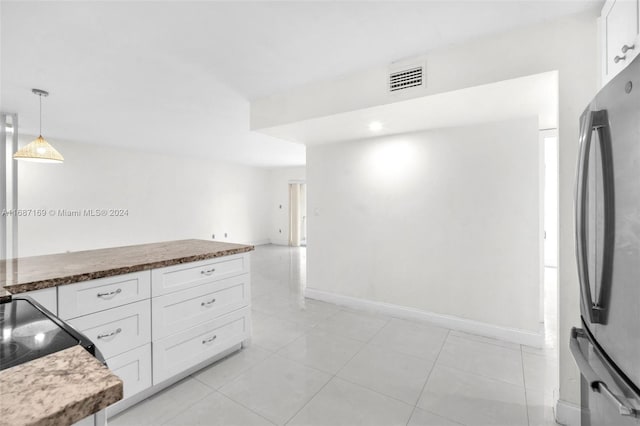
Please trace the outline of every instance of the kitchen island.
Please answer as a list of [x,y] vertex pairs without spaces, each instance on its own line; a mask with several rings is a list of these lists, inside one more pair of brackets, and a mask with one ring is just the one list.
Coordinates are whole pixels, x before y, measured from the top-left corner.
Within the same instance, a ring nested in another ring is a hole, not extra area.
[[[82,417],[69,417],[69,404],[84,407],[81,415],[88,416],[121,398],[125,399],[108,409],[108,415],[113,415],[222,357],[238,350],[249,341],[251,334],[250,297],[250,265],[248,253],[254,246],[199,240],[176,241],[22,258],[0,261],[0,297],[8,298],[17,294],[30,296],[93,341],[104,356],[110,370],[101,368],[120,382],[120,394],[110,385],[109,398],[105,398],[104,389],[95,389],[93,406],[90,399],[78,405],[76,392],[60,392],[56,396],[70,401],[56,401],[56,407],[60,408],[58,422],[46,423],[56,415],[46,408],[47,417],[39,421],[29,417],[33,406],[47,398],[30,401],[17,395],[12,399],[3,397],[0,401],[0,418],[11,418],[21,412],[25,415],[21,424],[68,424]],[[42,361],[45,357],[0,372],[0,388],[13,387],[20,370],[34,371],[32,363]],[[86,372],[76,371],[73,362],[65,366],[72,377],[82,377]],[[99,381],[103,384],[113,383],[108,376],[99,376],[99,368],[92,377],[103,377]],[[44,382],[23,380],[22,386],[36,386]],[[66,350],[48,356],[64,357]],[[45,387],[40,390],[46,393],[51,389]]]

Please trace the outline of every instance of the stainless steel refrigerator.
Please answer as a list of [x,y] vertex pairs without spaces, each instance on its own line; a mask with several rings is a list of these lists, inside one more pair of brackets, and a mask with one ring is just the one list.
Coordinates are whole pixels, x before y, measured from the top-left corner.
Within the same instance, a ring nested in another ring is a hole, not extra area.
[[582,327],[572,329],[570,344],[571,352],[581,372],[582,426],[640,425],[640,56],[602,89],[581,116],[580,149],[576,190],[576,241],[577,263],[580,281]]

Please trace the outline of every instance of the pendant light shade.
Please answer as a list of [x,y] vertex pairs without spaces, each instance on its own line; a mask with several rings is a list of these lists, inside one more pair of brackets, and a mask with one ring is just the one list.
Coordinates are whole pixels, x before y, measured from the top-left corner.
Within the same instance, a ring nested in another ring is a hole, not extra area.
[[39,137],[22,148],[17,151],[13,156],[14,159],[35,162],[56,163],[60,163],[64,161],[63,156],[54,148],[40,135]]
[[33,141],[17,151],[12,157],[16,160],[49,163],[62,163],[64,160],[63,156],[41,136],[42,118],[42,96],[48,96],[48,92],[38,89],[32,89],[33,93],[39,96],[40,100],[40,135]]

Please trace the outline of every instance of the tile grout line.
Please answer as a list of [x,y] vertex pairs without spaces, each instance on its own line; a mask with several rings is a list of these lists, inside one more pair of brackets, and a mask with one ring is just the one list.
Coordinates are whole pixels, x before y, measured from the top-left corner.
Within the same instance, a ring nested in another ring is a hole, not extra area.
[[[335,378],[342,380],[345,380],[336,376],[337,374],[362,351],[365,346],[379,333],[387,326],[391,319],[387,319],[385,323],[368,341],[362,342],[363,344],[354,354],[351,358],[348,359],[345,363],[337,372],[333,374],[325,384],[304,404],[283,424],[288,425],[298,414],[301,411]],[[341,312],[343,310],[339,310],[335,313]]]
[[[183,409],[177,411],[175,414],[165,421],[161,421],[163,425],[175,418],[187,410],[203,400],[208,396],[216,392],[216,390],[196,380],[199,384],[200,383],[207,388],[211,390],[211,391],[200,397],[191,402],[188,406]],[[173,388],[176,384],[182,383],[186,381],[186,380],[192,377],[189,375],[172,385],[168,387],[159,393],[157,394],[151,395],[151,397],[146,399],[140,402],[143,402],[169,390]],[[122,413],[129,411],[127,410],[123,411]],[[129,407],[131,408],[136,407],[135,406]],[[120,415],[121,413],[117,414]]]
[[[288,423],[305,407],[313,400],[317,394],[321,392],[332,379],[335,378],[337,373],[332,374],[327,372],[294,360],[291,360],[279,353],[283,348],[305,336],[316,327],[314,326],[296,338],[275,351],[270,351],[271,353],[265,359],[246,370],[215,391],[229,399],[252,411],[253,410],[220,391],[221,388],[236,381],[241,376],[273,356],[278,356],[289,362],[292,362],[306,368],[310,368],[316,371],[324,374],[331,375],[328,381],[316,392],[312,395],[310,399],[297,410],[284,424]],[[390,321],[390,319],[387,319],[384,325],[367,341],[358,341],[364,344],[344,365],[348,364],[366,345],[370,341],[379,333],[383,330]],[[342,311],[340,308],[323,320],[323,321],[337,314]],[[264,315],[276,318],[272,315],[261,313]],[[281,320],[293,323],[296,322],[285,320]],[[345,336],[338,335],[340,338]],[[356,339],[350,339],[356,341]]]
[[[488,380],[511,386],[520,387],[525,387],[524,378],[522,384],[513,383],[503,379],[479,373],[480,372],[471,371],[460,368],[456,366],[448,365],[445,364],[444,367],[482,378]],[[523,361],[522,349],[512,349],[503,347],[499,345],[494,345],[490,343],[475,341],[471,339],[467,339],[474,343],[482,344],[507,350],[513,353],[517,353],[520,358],[522,365]],[[458,336],[452,336],[455,337],[460,337]]]
[[439,358],[451,332],[451,329],[448,329],[447,333],[442,343],[438,354],[435,359],[431,369],[429,372],[420,392],[419,393],[410,415],[407,421],[406,425],[408,426],[409,423],[414,414],[421,397],[423,395],[424,391],[434,369],[436,368],[437,362]]
[[218,388],[215,390],[217,391],[226,396],[227,395],[220,391],[222,388],[235,382],[242,376],[257,367],[257,366],[262,364],[277,354],[274,352],[270,352],[268,356],[261,360],[256,362],[255,364],[245,370],[244,370],[238,374],[230,380],[222,385]]
[[234,403],[235,403],[243,407],[249,411],[264,419],[275,426],[276,424],[269,419],[265,417],[259,413],[241,403],[218,391],[215,391],[218,393],[223,397]]
[[[450,336],[457,339],[463,339],[475,343],[504,349],[509,350],[513,352],[521,352],[521,345],[506,341],[503,341],[498,339],[494,339],[479,335],[468,333],[458,330],[450,330],[454,332],[466,334],[467,335],[453,334]],[[509,347],[509,345],[516,345],[518,348]],[[495,342],[486,340],[485,339],[495,340]],[[468,337],[465,335],[472,336],[474,337]]]
[[209,387],[222,394],[223,393],[218,391],[223,387],[234,382],[242,375],[253,369],[255,367],[264,362],[277,353],[269,350],[258,345],[255,345],[269,354],[266,357],[258,360],[247,368],[242,370],[217,388],[214,388],[202,380],[195,376],[206,370],[215,366],[220,362],[232,356],[234,356],[239,352],[246,349],[244,347],[240,351],[230,354],[229,356],[217,361],[216,362],[197,371],[188,376],[201,383],[204,385]]
[[377,394],[384,397],[395,401],[401,403],[410,407],[415,407],[411,403],[398,399],[397,397],[391,396],[381,392],[378,390],[370,388],[365,385],[358,383],[346,378],[335,376],[336,379],[349,383],[363,389]]

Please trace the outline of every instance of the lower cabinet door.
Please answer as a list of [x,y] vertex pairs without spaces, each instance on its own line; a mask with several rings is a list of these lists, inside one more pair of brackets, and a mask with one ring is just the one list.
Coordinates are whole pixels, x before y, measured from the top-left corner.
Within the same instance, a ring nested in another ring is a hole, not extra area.
[[152,386],[151,361],[151,344],[146,344],[106,360],[108,368],[123,381],[123,399],[130,397]]
[[224,351],[250,337],[251,333],[250,307],[246,307],[231,313],[153,342],[153,383],[157,384]]

